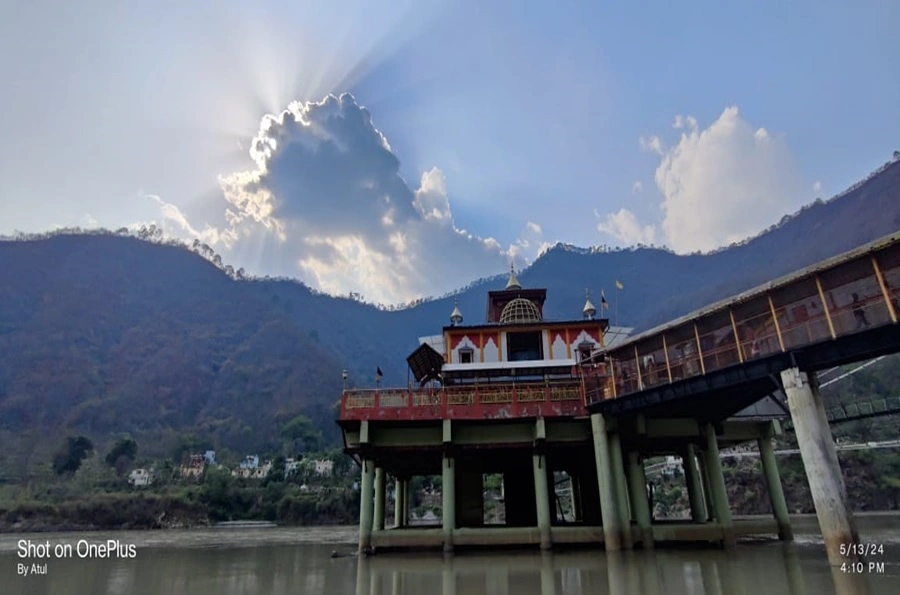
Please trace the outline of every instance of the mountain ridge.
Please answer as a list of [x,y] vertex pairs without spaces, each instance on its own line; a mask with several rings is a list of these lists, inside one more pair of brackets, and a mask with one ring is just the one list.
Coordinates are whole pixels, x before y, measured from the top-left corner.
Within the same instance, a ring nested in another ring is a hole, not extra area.
[[[21,475],[57,445],[42,446],[40,438],[79,432],[102,444],[122,432],[133,432],[146,453],[167,452],[190,433],[219,450],[252,451],[277,447],[279,425],[299,412],[309,416],[334,441],[333,406],[340,393],[342,368],[350,370],[350,386],[373,386],[376,366],[383,368],[385,385],[406,386],[405,356],[417,346],[417,337],[441,332],[456,299],[467,322],[480,322],[487,290],[502,288],[505,274],[480,279],[455,292],[398,309],[386,309],[354,299],[324,295],[295,280],[248,278],[221,263],[208,248],[170,245],[151,232],[142,240],[121,231],[90,234],[52,234],[0,242],[0,441],[11,446],[0,457],[0,475]],[[663,248],[643,247],[611,250],[552,247],[518,275],[523,286],[548,288],[545,316],[556,319],[580,319],[586,286],[596,293],[605,287],[611,322],[641,330],[900,229],[900,163],[895,160],[830,201],[816,201],[746,242],[707,254],[680,255]],[[617,279],[625,285],[622,291],[612,289]]]

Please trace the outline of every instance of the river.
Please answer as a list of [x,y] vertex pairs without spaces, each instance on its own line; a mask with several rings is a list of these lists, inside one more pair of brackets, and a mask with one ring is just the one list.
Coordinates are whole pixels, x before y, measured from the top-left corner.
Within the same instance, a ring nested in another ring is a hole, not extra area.
[[[495,595],[680,594],[691,595],[816,595],[834,593],[842,595],[895,595],[900,593],[900,514],[875,514],[857,516],[864,542],[883,546],[883,554],[871,556],[861,575],[855,576],[829,566],[813,517],[794,518],[795,541],[786,545],[773,540],[741,544],[733,551],[684,548],[609,554],[597,549],[551,553],[527,552],[471,553],[445,557],[441,553],[383,554],[360,560],[354,555],[331,558],[332,552],[353,553],[357,530],[352,527],[318,528],[266,528],[232,527],[215,529],[130,532],[0,535],[0,592],[5,595],[82,594],[168,594],[238,594]],[[20,557],[19,540],[31,541],[30,557]],[[110,539],[116,541],[108,553],[96,546]]]

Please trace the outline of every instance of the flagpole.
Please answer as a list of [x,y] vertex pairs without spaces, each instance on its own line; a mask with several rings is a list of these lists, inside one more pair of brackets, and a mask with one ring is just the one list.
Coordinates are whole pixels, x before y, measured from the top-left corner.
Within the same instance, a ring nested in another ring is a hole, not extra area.
[[615,284],[616,289],[615,296],[615,306],[614,325],[618,327],[618,321],[617,317],[618,307],[617,309],[618,301],[618,296],[619,290],[618,285],[618,281],[616,281],[616,286]]

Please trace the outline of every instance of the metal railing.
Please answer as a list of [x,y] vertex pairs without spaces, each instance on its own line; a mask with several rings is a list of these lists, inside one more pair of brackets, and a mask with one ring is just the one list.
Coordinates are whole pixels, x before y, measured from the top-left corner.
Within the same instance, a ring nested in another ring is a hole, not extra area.
[[[642,391],[652,387],[706,374],[718,370],[793,349],[896,323],[900,317],[900,239],[894,239],[885,246],[855,254],[850,257],[747,293],[733,300],[660,328],[658,332],[648,332],[607,351],[607,360],[611,365],[614,386],[607,392],[617,397]],[[588,405],[602,397],[595,391],[587,395]]]

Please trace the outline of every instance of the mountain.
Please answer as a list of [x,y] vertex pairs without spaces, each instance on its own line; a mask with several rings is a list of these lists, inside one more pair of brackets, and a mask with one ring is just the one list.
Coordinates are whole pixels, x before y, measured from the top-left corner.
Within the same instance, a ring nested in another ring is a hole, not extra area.
[[[109,233],[55,234],[0,242],[0,444],[0,474],[17,475],[48,456],[65,434],[82,433],[105,445],[121,432],[132,432],[145,453],[167,453],[190,433],[211,447],[241,451],[278,447],[280,425],[300,412],[311,417],[328,438],[336,441],[333,406],[340,393],[342,368],[350,371],[350,386],[372,386],[376,365],[385,372],[384,385],[406,386],[405,356],[416,346],[418,336],[440,333],[457,298],[466,322],[482,322],[487,290],[503,287],[505,275],[478,281],[456,294],[391,311],[352,299],[323,295],[297,282],[286,280],[246,280],[208,251]],[[548,287],[547,318],[579,318],[586,288],[606,290],[610,318],[640,330],[900,229],[900,161],[893,161],[831,201],[817,201],[750,240],[710,254],[679,255],[657,248],[605,250],[556,245],[518,276],[524,286]],[[624,289],[614,294],[614,280],[622,281]]]

